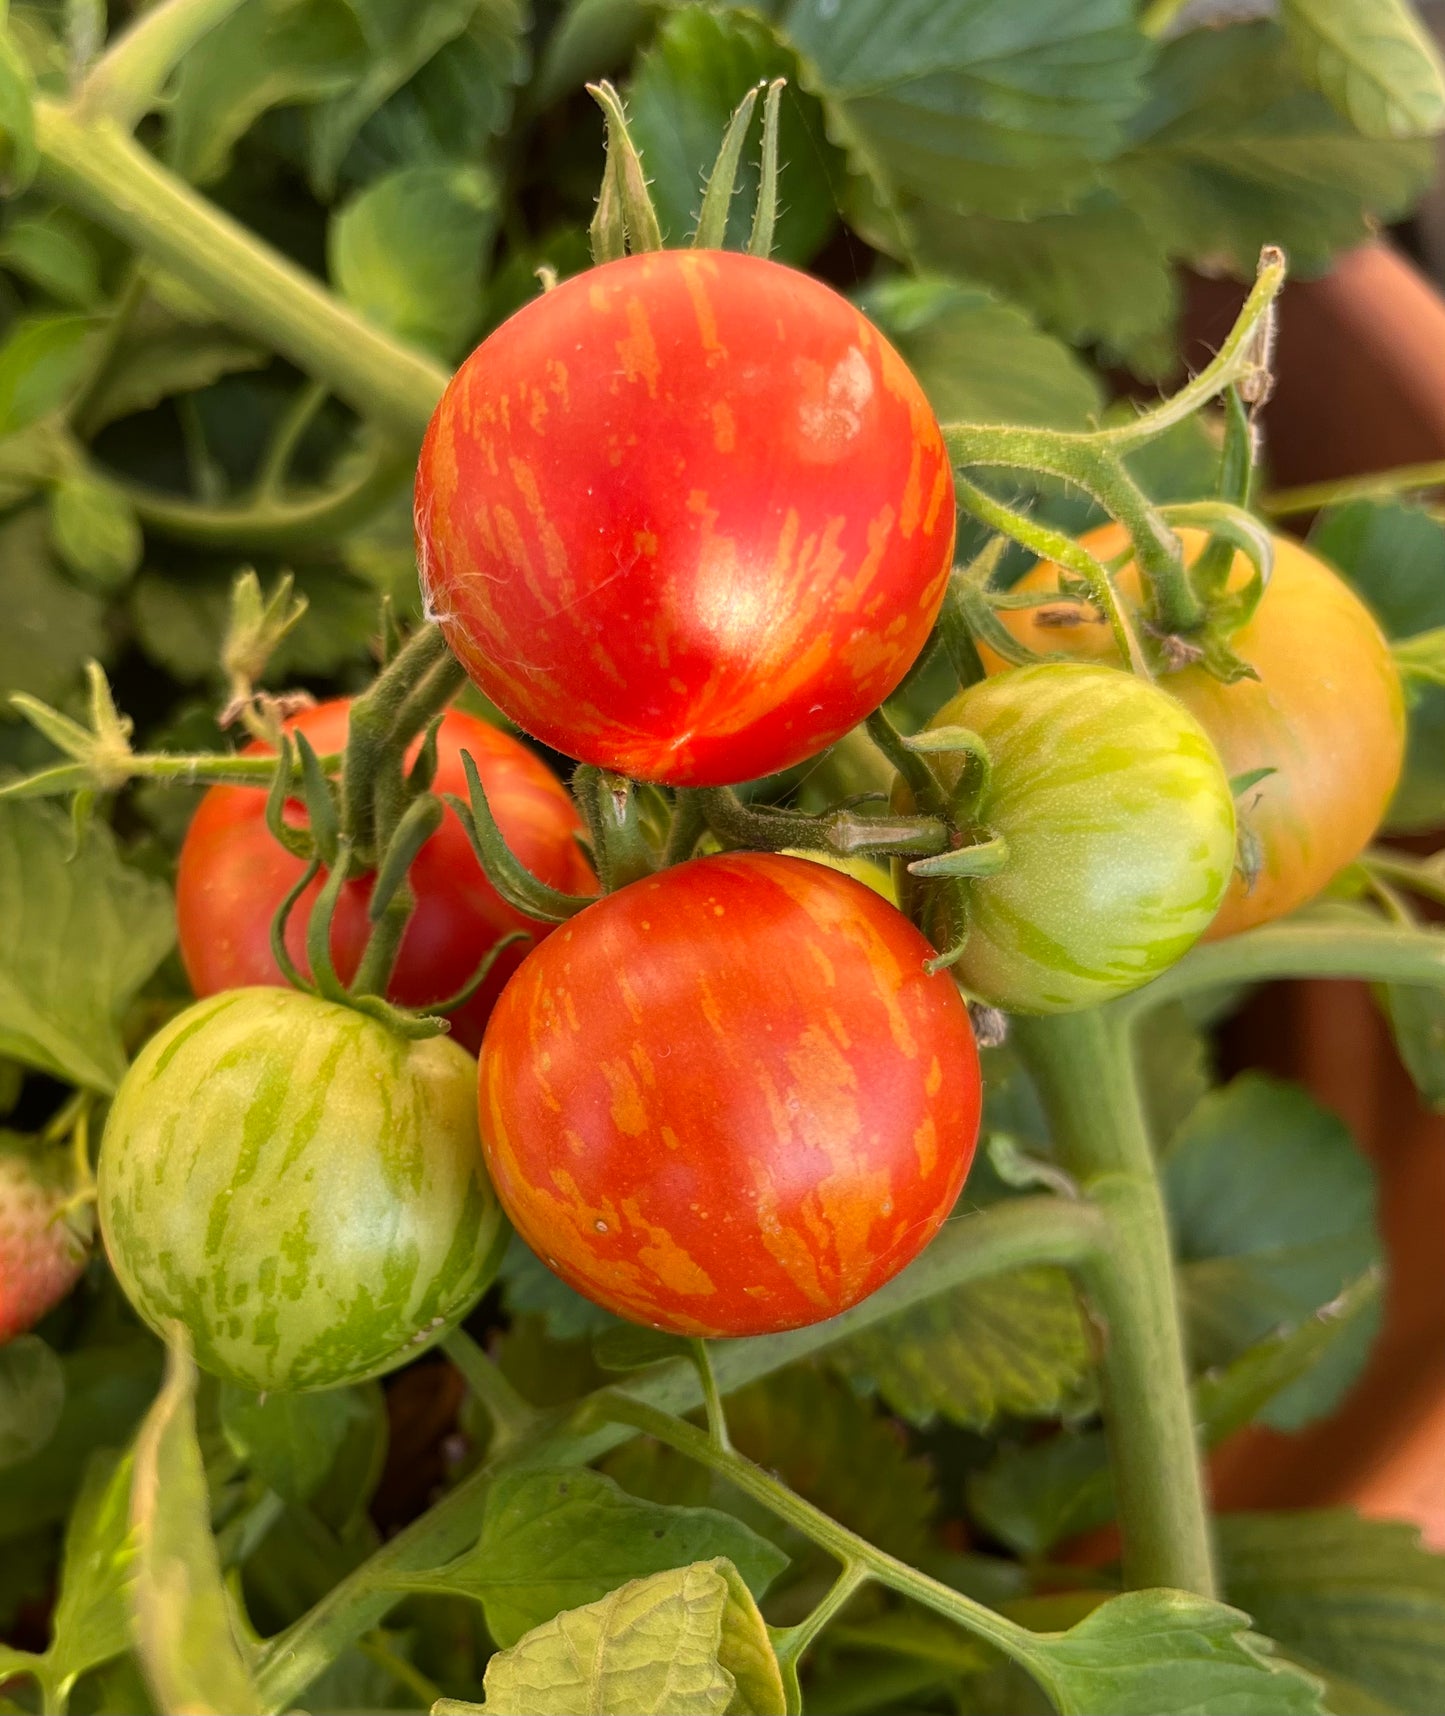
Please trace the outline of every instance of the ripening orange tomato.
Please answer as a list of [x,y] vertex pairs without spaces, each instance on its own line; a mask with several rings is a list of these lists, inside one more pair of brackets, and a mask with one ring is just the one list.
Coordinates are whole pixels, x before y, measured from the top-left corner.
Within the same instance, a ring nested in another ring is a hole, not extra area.
[[924,969],[934,950],[901,913],[860,882],[820,865],[780,855],[748,853],[699,858],[618,890],[558,928],[513,977],[491,1019],[481,1053],[480,1124],[490,1177],[517,1231],[556,1273],[585,1296],[630,1319],[681,1334],[744,1336],[788,1329],[826,1319],[871,1294],[922,1251],[952,1209],[973,1154],[980,1117],[980,1069],[968,1012],[951,977]]
[[953,476],[940,430],[921,388],[898,353],[858,309],[822,282],[775,262],[735,252],[678,250],[635,255],[588,271],[535,299],[491,334],[457,371],[435,413],[422,446],[414,495],[418,556],[427,602],[472,678],[522,729],[570,756],[638,778],[682,785],[729,784],[769,774],[820,751],[861,720],[897,687],[925,643],[943,598],[955,535]]

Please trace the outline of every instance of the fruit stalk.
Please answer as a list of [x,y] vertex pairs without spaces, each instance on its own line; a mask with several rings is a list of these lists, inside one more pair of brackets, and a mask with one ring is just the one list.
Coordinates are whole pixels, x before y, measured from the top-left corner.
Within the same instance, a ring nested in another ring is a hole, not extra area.
[[1134,1074],[1125,1019],[1111,1010],[1099,1009],[1014,1022],[1014,1037],[1039,1087],[1063,1166],[1106,1214],[1114,1237],[1110,1250],[1087,1261],[1080,1273],[1106,1327],[1102,1372],[1105,1416],[1123,1540],[1123,1569],[1126,1588],[1170,1587],[1212,1597],[1216,1593],[1213,1559],[1166,1216]]

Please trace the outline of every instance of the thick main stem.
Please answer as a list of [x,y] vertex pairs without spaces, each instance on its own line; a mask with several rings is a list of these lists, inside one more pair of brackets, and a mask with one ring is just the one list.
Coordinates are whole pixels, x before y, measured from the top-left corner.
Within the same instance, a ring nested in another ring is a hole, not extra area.
[[337,299],[323,285],[192,191],[109,120],[82,121],[62,105],[42,98],[35,105],[41,184],[60,199],[79,209],[201,294],[231,325],[254,335],[329,387],[362,414],[382,422],[413,442],[421,435],[448,379],[447,373],[423,354],[399,345]]
[[1131,1588],[1170,1587],[1214,1596],[1215,1574],[1166,1214],[1136,1085],[1126,1022],[1105,1010],[1094,1009],[1052,1018],[1014,1021],[1015,1039],[1036,1081],[1063,1165],[1108,1217],[1114,1234],[1111,1249],[1083,1266],[1083,1278],[1107,1329],[1102,1371],[1106,1426],[1119,1506],[1125,1582]]

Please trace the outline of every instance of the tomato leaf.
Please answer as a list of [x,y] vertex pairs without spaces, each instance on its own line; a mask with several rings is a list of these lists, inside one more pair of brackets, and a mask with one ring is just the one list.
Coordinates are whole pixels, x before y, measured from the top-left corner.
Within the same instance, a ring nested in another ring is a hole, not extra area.
[[51,1347],[39,1336],[23,1333],[0,1346],[0,1466],[11,1466],[28,1459],[47,1445],[59,1423],[65,1399],[65,1379],[62,1365]]
[[[570,1709],[624,1710],[645,1716],[721,1716],[736,1708],[754,1710],[765,1716],[784,1709],[775,1661],[771,1687],[752,1659],[758,1637],[766,1638],[755,1609],[718,1562],[701,1562],[624,1585],[597,1602],[558,1615],[491,1659],[485,1676],[486,1711],[502,1716],[542,1716]],[[456,1713],[479,1708],[442,1700],[435,1711]],[[742,1677],[723,1665],[724,1657],[739,1661]],[[755,1695],[745,1704],[737,1697],[745,1690]]]
[[1337,111],[1365,136],[1389,138],[1431,135],[1445,125],[1445,71],[1436,45],[1406,0],[1283,0],[1282,17],[1294,54],[1306,80],[1328,98]]
[[11,1544],[22,1535],[64,1520],[76,1495],[89,1457],[96,1451],[127,1439],[153,1397],[159,1380],[159,1355],[156,1343],[148,1336],[134,1335],[122,1341],[78,1348],[61,1358],[65,1381],[64,1401],[58,1424],[43,1446],[28,1459],[0,1470],[0,1543]]
[[[1107,1524],[1114,1516],[1116,1502],[1106,1441],[1100,1428],[1076,1434],[1062,1433],[1046,1440],[1003,1447],[988,1465],[968,1478],[967,1491],[972,1512],[989,1531],[1023,1555],[1043,1555],[1057,1543]],[[1210,1448],[1258,1417],[1273,1399],[1309,1375],[1338,1344],[1352,1344],[1357,1326],[1374,1319],[1379,1295],[1379,1277],[1372,1273],[1357,1280],[1336,1300],[1295,1327],[1272,1333],[1229,1364],[1199,1376],[1194,1383],[1194,1417],[1202,1442]]]
[[365,56],[359,75],[349,79],[310,114],[309,156],[312,183],[324,200],[334,190],[343,156],[366,120],[444,46],[462,33],[481,4],[510,34],[520,31],[521,13],[517,0],[430,0],[423,6],[412,0],[350,0],[351,9],[360,21],[365,41]]
[[336,1389],[304,1394],[273,1394],[261,1396],[226,1382],[220,1393],[220,1422],[227,1441],[273,1491],[291,1503],[308,1501],[325,1479],[354,1421],[365,1410],[351,1389]]
[[392,167],[425,163],[482,159],[493,136],[503,132],[512,113],[513,87],[522,80],[529,62],[524,27],[524,9],[518,0],[488,0],[477,6],[466,29],[443,46],[366,121],[344,157],[343,177],[367,181]]
[[[926,1552],[937,1499],[928,1463],[910,1455],[890,1422],[837,1378],[808,1365],[795,1365],[727,1396],[725,1405],[730,1437],[735,1447],[841,1523],[902,1559],[916,1559]],[[733,1489],[672,1450],[642,1439],[616,1450],[606,1461],[606,1470],[630,1491],[659,1502],[705,1502],[740,1513],[770,1532],[778,1529],[768,1516],[752,1512]]]
[[1081,1307],[1068,1277],[1060,1270],[1041,1267],[983,1279],[941,1294],[840,1343],[827,1358],[859,1387],[880,1394],[890,1407],[912,1422],[924,1426],[939,1418],[982,1429],[1000,1415],[1031,1416],[1076,1412],[1089,1395],[1090,1354]]
[[[732,112],[750,89],[781,75],[789,80],[780,111],[781,202],[773,252],[780,260],[803,263],[818,250],[836,224],[846,169],[841,156],[828,139],[819,102],[800,85],[796,55],[755,17],[689,8],[666,18],[654,44],[640,57],[628,90],[629,122],[646,170],[665,239],[676,246],[692,233],[700,209],[702,185]],[[755,120],[745,144],[728,218],[726,248],[744,249],[757,202],[761,121]]]
[[931,205],[914,211],[911,223],[918,255],[924,263],[980,281],[1022,307],[1045,328],[1076,345],[1098,344],[1106,357],[1124,357],[1140,374],[1160,374],[1174,361],[1173,330],[1178,308],[1178,288],[1166,254],[1136,213],[1107,191],[1094,191],[1070,210],[1017,221],[975,214],[961,215]]
[[488,173],[478,167],[452,163],[401,168],[370,184],[337,213],[329,230],[330,273],[339,291],[372,321],[403,339],[452,357],[464,349],[479,324],[483,308],[482,273],[498,220],[496,186]]
[[82,469],[65,476],[51,488],[49,496],[50,543],[59,557],[80,580],[104,592],[126,585],[139,566],[144,546],[141,528],[131,503],[114,483]]
[[193,1711],[198,1716],[261,1716],[263,1707],[238,1644],[210,1524],[210,1505],[195,1419],[196,1371],[185,1332],[175,1324],[165,1382],[142,1427],[136,1445],[131,1517],[137,1547],[132,1598],[138,1652],[147,1683],[161,1708]]
[[133,1470],[131,1458],[109,1453],[92,1455],[67,1528],[60,1591],[53,1619],[53,1638],[47,1654],[54,1681],[62,1697],[81,1675],[128,1650],[130,1641],[129,1587],[135,1555],[130,1527],[129,1506]]
[[1360,1687],[1401,1711],[1445,1708],[1445,1659],[1439,1644],[1445,1633],[1445,1557],[1424,1550],[1417,1527],[1402,1521],[1364,1519],[1347,1509],[1225,1515],[1216,1522],[1223,1579],[1230,1600],[1239,1603],[1288,1650]]
[[[1341,1122],[1297,1087],[1251,1072],[1204,1098],[1176,1136],[1163,1162],[1162,1178],[1181,1260],[1180,1285],[1193,1356],[1201,1367],[1225,1364],[1281,1326],[1296,1326],[1379,1260],[1373,1173]],[[1364,1317],[1304,1381],[1277,1397],[1262,1416],[1276,1428],[1295,1428],[1328,1410],[1363,1365],[1378,1319]]]
[[63,209],[50,208],[40,217],[18,217],[9,224],[0,239],[0,266],[27,280],[52,297],[73,308],[86,309],[94,305],[100,296],[99,257],[83,224]]
[[[1367,601],[1391,639],[1406,638],[1445,625],[1445,526],[1424,507],[1394,500],[1361,500],[1330,509],[1320,516],[1310,534],[1309,547],[1341,571]],[[1392,832],[1435,828],[1445,821],[1445,689],[1424,686],[1409,708],[1407,753],[1403,775],[1391,805],[1386,825]]]
[[73,857],[73,832],[67,819],[50,807],[31,802],[0,802],[0,1053],[79,1085],[104,1092],[114,1089],[127,1064],[119,1030],[122,1011],[173,945],[174,925],[168,888],[124,865],[108,829],[93,821]]
[[0,159],[9,193],[13,194],[24,189],[34,177],[39,164],[39,154],[36,142],[33,107],[34,89],[31,73],[7,30],[0,24],[0,140],[4,146]]
[[950,208],[1012,216],[1068,206],[1092,181],[1094,164],[1108,158],[1123,140],[1125,122],[1141,98],[1140,78],[1149,52],[1128,0],[1052,0],[1023,7],[1005,0],[851,0],[777,0],[768,8],[807,62],[807,84],[823,97],[832,133],[845,143],[853,165],[878,185],[885,202],[904,192]]
[[480,1539],[475,1548],[445,1567],[411,1581],[419,1589],[453,1591],[481,1602],[490,1634],[505,1648],[561,1609],[599,1600],[621,1583],[722,1555],[737,1565],[750,1589],[760,1596],[787,1563],[787,1557],[737,1519],[713,1509],[668,1507],[637,1499],[597,1472],[570,1470],[529,1470],[500,1476],[489,1491]]
[[1299,273],[1322,270],[1336,250],[1368,236],[1372,215],[1384,220],[1403,211],[1430,180],[1434,156],[1428,142],[1364,138],[1319,95],[1301,84],[1280,29],[1263,21],[1229,28],[1193,30],[1163,45],[1152,79],[1152,94],[1134,121],[1132,146],[1107,168],[1106,179],[1170,253],[1249,275],[1263,244],[1282,245]]
[[1227,1709],[1231,1716],[1314,1716],[1323,1711],[1318,1680],[1274,1656],[1271,1641],[1249,1630],[1250,1616],[1208,1599],[1176,1591],[1152,1590],[1126,1593],[1103,1604],[1063,1634],[1043,1635],[1030,1650],[1029,1667],[1049,1692],[1057,1709],[1071,1716],[1204,1716]]
[[1099,384],[1090,371],[1059,341],[1035,328],[1025,313],[983,289],[936,276],[898,277],[869,288],[859,298],[860,307],[895,342],[920,382],[941,421],[1011,423],[1082,429],[1098,418],[1103,402]]
[[[0,682],[7,694],[22,690],[47,702],[60,702],[74,687],[87,660],[107,654],[103,604],[94,592],[83,590],[59,573],[49,548],[47,512],[40,506],[26,506],[0,520],[0,566],[4,566],[6,623],[0,630]],[[0,950],[0,970],[4,965],[4,953]]]
[[0,348],[0,436],[10,435],[58,408],[66,401],[82,374],[87,358],[87,348],[96,327],[95,320],[87,314],[58,313],[24,316],[13,322]]
[[1398,1052],[1422,1099],[1438,1112],[1445,1111],[1445,995],[1439,989],[1387,984],[1383,989],[1386,1013]]
[[114,421],[149,410],[167,398],[204,389],[226,375],[264,367],[268,354],[226,329],[207,322],[189,323],[154,307],[136,318],[138,324],[121,348],[85,413],[85,428],[90,434]]
[[245,0],[229,17],[204,35],[182,60],[169,109],[171,159],[179,171],[197,182],[208,182],[225,171],[233,146],[261,114],[276,106],[318,102],[356,82],[364,61],[366,42],[354,9],[344,0]]

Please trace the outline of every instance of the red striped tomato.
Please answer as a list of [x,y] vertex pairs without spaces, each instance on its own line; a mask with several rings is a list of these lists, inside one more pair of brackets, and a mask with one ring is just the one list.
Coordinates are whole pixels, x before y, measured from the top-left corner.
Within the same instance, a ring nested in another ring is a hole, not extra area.
[[134,1307],[159,1333],[170,1318],[188,1326],[201,1367],[255,1390],[304,1390],[340,1385],[384,1372],[433,1344],[464,1316],[493,1278],[506,1228],[483,1168],[475,1121],[475,1061],[445,1037],[410,1042],[356,1010],[286,989],[249,989],[198,1002],[151,1039],[126,1074],[110,1109],[98,1165],[98,1209],[110,1263]]
[[[238,987],[283,983],[271,953],[270,930],[274,913],[305,867],[273,838],[265,823],[266,792],[258,788],[224,786],[208,791],[188,829],[178,865],[177,906],[180,951],[193,988],[202,997]],[[387,994],[396,1003],[423,1009],[460,989],[496,941],[520,928],[540,939],[550,927],[525,917],[503,901],[484,876],[459,820],[449,809],[440,828],[421,850],[409,874],[416,901]],[[467,794],[461,752],[473,755],[494,814],[511,847],[535,874],[566,893],[592,893],[598,885],[575,839],[581,823],[562,785],[526,746],[481,720],[452,709],[444,717],[438,737],[437,793]],[[344,982],[354,975],[369,933],[370,876],[347,885],[333,919],[332,956]],[[495,998],[526,952],[524,943],[501,954],[485,985],[451,1017],[455,1039],[475,1054]],[[343,750],[348,735],[350,700],[333,700],[306,711],[286,724],[322,754]],[[288,921],[287,950],[304,973],[306,927],[325,873],[302,896]],[[299,801],[289,810],[291,821],[305,823]]]
[[669,251],[630,257],[580,275],[535,300],[491,335],[460,368],[436,411],[422,449],[416,487],[416,526],[423,587],[453,649],[485,692],[525,730],[569,755],[640,778],[683,784],[733,783],[786,767],[833,742],[893,691],[922,648],[941,603],[955,536],[952,474],[937,424],[919,386],[898,354],[851,304],[820,282],[773,262],[736,253]]
[[831,1316],[875,1291],[922,1251],[952,1209],[973,1154],[980,1114],[980,1069],[967,1011],[951,979],[924,971],[933,950],[896,909],[847,875],[783,855],[733,854],[696,860],[625,888],[579,914],[529,957],[498,1003],[482,1049],[481,1131],[494,1185],[517,1229],[549,1266],[580,1292],[626,1317],[677,1333],[742,1337],[805,1325]]

